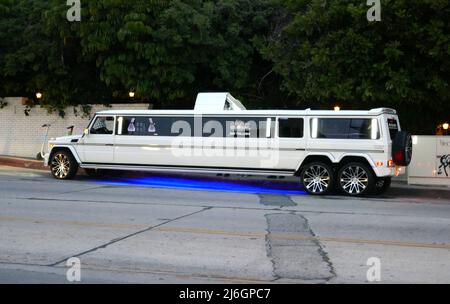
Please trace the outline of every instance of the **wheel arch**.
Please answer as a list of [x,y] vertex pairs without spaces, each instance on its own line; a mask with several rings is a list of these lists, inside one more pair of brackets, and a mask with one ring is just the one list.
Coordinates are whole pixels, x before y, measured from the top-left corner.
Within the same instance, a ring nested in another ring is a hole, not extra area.
[[375,174],[374,169],[375,165],[373,161],[366,155],[360,154],[346,154],[341,157],[337,162],[338,167],[340,168],[344,165],[353,162],[360,162],[366,165],[371,169],[373,174]]
[[295,175],[300,175],[301,171],[302,171],[304,166],[310,163],[315,162],[323,162],[333,167],[334,162],[334,158],[331,154],[327,153],[322,153],[318,154],[311,154],[307,155],[304,159],[298,166],[296,172],[295,170]]
[[57,146],[53,147],[49,154],[49,162],[52,158],[52,157],[56,152],[61,151],[66,151],[70,152],[79,165],[80,163],[81,165],[81,160],[76,152],[75,148],[71,146]]

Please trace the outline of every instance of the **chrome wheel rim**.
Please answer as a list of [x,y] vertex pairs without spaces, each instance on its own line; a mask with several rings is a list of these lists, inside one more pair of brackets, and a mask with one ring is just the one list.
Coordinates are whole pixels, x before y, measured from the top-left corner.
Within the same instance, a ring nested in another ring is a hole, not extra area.
[[341,188],[346,192],[350,194],[359,194],[363,192],[368,187],[369,181],[368,175],[366,171],[362,167],[358,166],[349,166],[343,170],[341,174],[340,179]]
[[305,170],[303,177],[303,183],[307,190],[313,193],[322,193],[328,189],[331,179],[330,174],[326,168],[322,166],[318,165],[313,165]]
[[69,174],[70,168],[70,162],[67,156],[63,154],[57,154],[53,157],[51,165],[52,172],[56,177],[61,178],[65,178]]

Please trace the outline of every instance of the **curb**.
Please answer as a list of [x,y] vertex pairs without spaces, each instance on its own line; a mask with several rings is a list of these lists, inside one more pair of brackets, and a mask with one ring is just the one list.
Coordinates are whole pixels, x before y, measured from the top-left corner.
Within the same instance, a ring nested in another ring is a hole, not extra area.
[[34,160],[30,159],[13,157],[5,156],[0,156],[0,165],[30,169],[39,170],[43,170],[47,171],[49,169],[48,168],[44,166],[43,161]]

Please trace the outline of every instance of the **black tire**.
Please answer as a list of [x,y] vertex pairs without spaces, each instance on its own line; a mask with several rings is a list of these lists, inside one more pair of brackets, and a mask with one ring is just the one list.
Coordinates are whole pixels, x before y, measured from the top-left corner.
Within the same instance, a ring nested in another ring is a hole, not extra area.
[[54,178],[62,180],[66,180],[71,179],[76,175],[79,166],[77,162],[74,158],[71,152],[65,150],[55,151],[52,156],[49,163],[51,172]]
[[399,166],[407,166],[410,164],[412,157],[412,137],[410,133],[403,131],[399,131],[396,135],[392,143],[392,158],[395,164]]
[[347,195],[352,196],[363,196],[367,195],[371,193],[374,187],[375,182],[375,178],[373,172],[370,167],[363,163],[357,162],[353,162],[345,164],[341,167],[338,173],[337,178],[337,185],[340,191]]
[[380,178],[377,178],[375,182],[373,192],[375,195],[379,195],[383,194],[390,188],[391,184],[391,177],[384,177]]
[[333,189],[334,185],[334,172],[332,168],[328,164],[321,162],[313,162],[306,165],[302,170],[300,176],[302,185],[304,190],[308,193],[314,195],[324,195],[329,193]]

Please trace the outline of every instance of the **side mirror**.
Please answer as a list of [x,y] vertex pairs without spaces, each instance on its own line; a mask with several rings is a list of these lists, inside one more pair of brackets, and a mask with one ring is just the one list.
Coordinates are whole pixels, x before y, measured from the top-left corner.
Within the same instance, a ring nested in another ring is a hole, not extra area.
[[89,134],[89,130],[88,129],[84,129],[83,133],[83,137],[88,135]]

